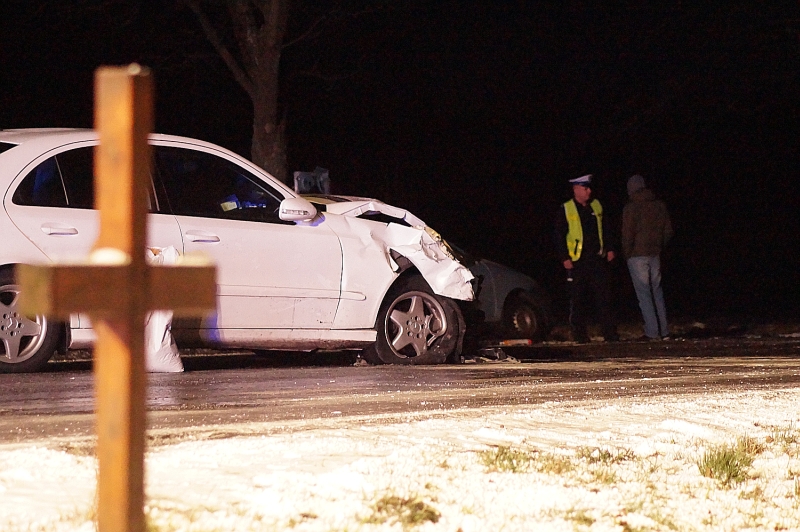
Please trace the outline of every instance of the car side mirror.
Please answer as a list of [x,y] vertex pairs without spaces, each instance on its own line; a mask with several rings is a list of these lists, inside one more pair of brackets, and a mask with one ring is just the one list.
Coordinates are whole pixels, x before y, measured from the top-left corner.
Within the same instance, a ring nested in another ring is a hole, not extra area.
[[311,221],[317,214],[317,209],[307,200],[299,196],[294,198],[287,198],[281,201],[279,208],[279,219],[286,221]]

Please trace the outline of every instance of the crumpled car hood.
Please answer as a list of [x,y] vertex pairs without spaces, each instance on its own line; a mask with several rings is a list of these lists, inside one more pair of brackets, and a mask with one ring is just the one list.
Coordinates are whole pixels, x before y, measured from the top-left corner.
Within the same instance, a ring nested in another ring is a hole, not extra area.
[[[408,259],[419,271],[437,295],[468,301],[474,300],[473,286],[470,282],[474,277],[472,273],[454,257],[440,235],[416,216],[404,209],[393,206],[374,199],[350,197],[338,197],[336,201],[325,204],[326,212],[356,218],[366,214],[374,214],[379,213],[398,220],[396,224],[391,222],[379,229],[362,225],[351,224],[351,230],[366,232],[360,236],[362,242],[371,242],[383,248],[393,270],[398,272],[401,268],[392,257],[392,250]],[[313,202],[317,198],[307,198]]]

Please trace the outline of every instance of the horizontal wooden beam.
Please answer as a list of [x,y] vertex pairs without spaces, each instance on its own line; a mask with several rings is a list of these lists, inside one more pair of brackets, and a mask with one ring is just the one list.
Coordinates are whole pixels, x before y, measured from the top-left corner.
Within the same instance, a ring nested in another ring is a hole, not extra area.
[[148,298],[149,310],[172,310],[176,316],[187,317],[205,316],[216,309],[216,268],[212,266],[168,266],[156,267],[148,267],[150,293]]
[[[129,290],[140,290],[145,287],[135,286],[128,289],[130,269],[129,265],[19,265],[16,270],[17,282],[26,288],[20,294],[19,308],[22,314],[30,316],[41,314],[56,318],[66,318],[72,313],[85,312],[98,317],[119,313],[120,309],[130,307]],[[148,297],[138,299],[146,302],[147,308],[139,309],[143,312],[155,310],[172,310],[176,316],[190,317],[205,316],[216,309],[216,269],[214,265],[178,266],[147,266]]]

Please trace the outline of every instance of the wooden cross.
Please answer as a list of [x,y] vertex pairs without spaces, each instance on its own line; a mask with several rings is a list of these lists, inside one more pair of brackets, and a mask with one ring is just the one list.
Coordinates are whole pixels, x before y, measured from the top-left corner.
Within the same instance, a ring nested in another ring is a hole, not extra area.
[[72,313],[85,312],[90,313],[97,335],[94,353],[98,466],[98,527],[101,532],[143,532],[145,528],[144,512],[144,453],[146,412],[145,399],[146,385],[144,329],[146,314],[152,310],[171,309],[179,316],[202,316],[215,308],[216,289],[215,268],[203,260],[171,266],[158,267],[148,265],[145,259],[151,152],[147,139],[153,124],[153,85],[150,71],[134,64],[127,67],[101,67],[95,74],[95,126],[99,133],[100,143],[95,152],[95,207],[99,210],[100,232],[87,263],[76,265],[20,266],[16,272],[21,286],[20,309],[28,315],[42,314],[65,319]]

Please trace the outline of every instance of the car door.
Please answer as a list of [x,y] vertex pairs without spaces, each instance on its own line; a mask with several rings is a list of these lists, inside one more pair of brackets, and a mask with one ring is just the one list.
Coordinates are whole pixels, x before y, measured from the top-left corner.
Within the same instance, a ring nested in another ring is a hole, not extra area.
[[338,238],[325,224],[296,225],[279,219],[277,210],[285,194],[226,153],[213,151],[208,148],[181,144],[155,146],[155,161],[168,201],[182,232],[185,252],[201,252],[210,256],[217,264],[218,304],[215,327],[219,329],[324,329],[331,327],[339,301],[342,265],[341,247]]
[[[10,218],[20,231],[50,259],[55,262],[69,262],[83,259],[90,253],[99,232],[99,214],[94,208],[93,147],[89,142],[78,145],[72,145],[44,154],[31,162],[12,185],[13,193],[6,196],[5,206]],[[180,250],[182,246],[181,234],[174,216],[152,213],[148,217],[148,245],[152,247],[163,247],[174,246]],[[74,328],[85,328],[90,326],[88,318],[74,316],[71,323]],[[157,202],[155,195],[151,193],[151,206],[157,211]]]

